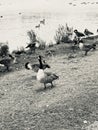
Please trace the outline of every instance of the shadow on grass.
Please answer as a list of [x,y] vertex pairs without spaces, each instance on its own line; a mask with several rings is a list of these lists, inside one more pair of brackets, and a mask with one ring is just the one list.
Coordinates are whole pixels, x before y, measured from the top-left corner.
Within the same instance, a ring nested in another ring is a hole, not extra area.
[[47,92],[46,91],[54,89],[56,86],[51,87],[51,85],[47,85],[45,89],[43,84],[43,86],[41,88],[37,89],[36,90],[37,93],[43,92]]

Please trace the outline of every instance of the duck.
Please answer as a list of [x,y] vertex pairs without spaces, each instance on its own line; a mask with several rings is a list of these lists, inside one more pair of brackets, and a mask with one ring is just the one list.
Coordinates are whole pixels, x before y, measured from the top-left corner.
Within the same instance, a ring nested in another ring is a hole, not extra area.
[[81,37],[86,36],[84,34],[80,32],[76,29],[75,28],[74,33],[75,33],[77,37]]
[[86,56],[88,52],[92,49],[95,50],[96,48],[96,44],[94,43],[90,45],[89,43],[89,45],[85,45],[83,44],[83,40],[80,40],[79,43],[79,47],[81,51],[85,51],[85,56]]
[[55,74],[50,72],[45,72],[43,68],[43,65],[41,57],[39,56],[38,58],[40,66],[39,65],[39,69],[36,76],[38,82],[45,84],[44,85],[44,89],[46,89],[46,85],[49,83],[50,83],[52,88],[54,85],[53,86],[53,81],[58,79],[60,77]]
[[10,66],[15,63],[16,63],[16,57],[15,57],[10,54],[9,53],[8,57],[4,57],[4,58],[0,60],[0,65],[3,66],[1,65],[5,66],[7,71],[11,70],[10,69]]
[[94,34],[87,29],[85,29],[84,32],[85,35],[90,36],[88,35],[92,35]]
[[[38,72],[40,65],[38,64],[31,64],[30,62],[26,62],[28,63],[25,63],[25,68],[28,70],[33,70],[34,72]],[[43,64],[44,62],[43,66],[43,70],[47,68],[51,68],[50,65],[47,64],[45,60],[43,60]],[[40,58],[41,58],[41,57],[40,56]]]

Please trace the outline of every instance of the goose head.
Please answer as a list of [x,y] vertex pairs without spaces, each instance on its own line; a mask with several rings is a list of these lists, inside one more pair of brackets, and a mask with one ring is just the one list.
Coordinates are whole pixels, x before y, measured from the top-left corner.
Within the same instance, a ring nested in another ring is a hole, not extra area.
[[73,31],[76,33],[79,31],[76,29]]

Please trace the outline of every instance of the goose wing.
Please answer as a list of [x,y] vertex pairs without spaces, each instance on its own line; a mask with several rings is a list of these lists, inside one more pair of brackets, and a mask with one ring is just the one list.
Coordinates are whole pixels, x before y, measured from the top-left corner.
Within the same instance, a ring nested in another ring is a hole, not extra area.
[[2,64],[6,65],[11,63],[11,59],[10,58],[7,58],[0,60],[0,64]]
[[45,78],[46,76],[46,82],[52,82],[54,80],[58,79],[60,77],[55,74],[50,72],[45,72],[45,76],[46,74]]

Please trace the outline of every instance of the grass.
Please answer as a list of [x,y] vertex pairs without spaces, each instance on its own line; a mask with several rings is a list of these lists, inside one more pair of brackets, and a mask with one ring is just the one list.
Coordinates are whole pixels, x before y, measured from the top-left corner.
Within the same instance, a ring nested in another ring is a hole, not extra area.
[[[68,59],[68,54],[73,54],[71,50],[69,52],[69,44],[62,44],[55,46],[42,51],[38,50],[37,49],[36,54],[29,55],[25,54],[20,55],[17,60],[18,64],[13,66],[13,70],[18,69],[18,71],[12,71],[3,76],[0,77],[0,129],[3,130],[88,130],[89,126],[96,121],[98,121],[98,83],[97,76],[98,78],[98,62],[96,59],[98,54],[98,50],[90,52],[87,57],[82,57],[80,52],[75,58]],[[33,63],[37,62],[36,58],[40,54],[44,56],[46,60],[51,67],[51,72],[55,72],[60,78],[54,83],[55,87],[51,89],[49,85],[45,91],[44,86],[35,80],[37,74],[32,71],[27,70],[23,67],[25,62],[30,61]],[[49,50],[53,55],[47,54]]]

